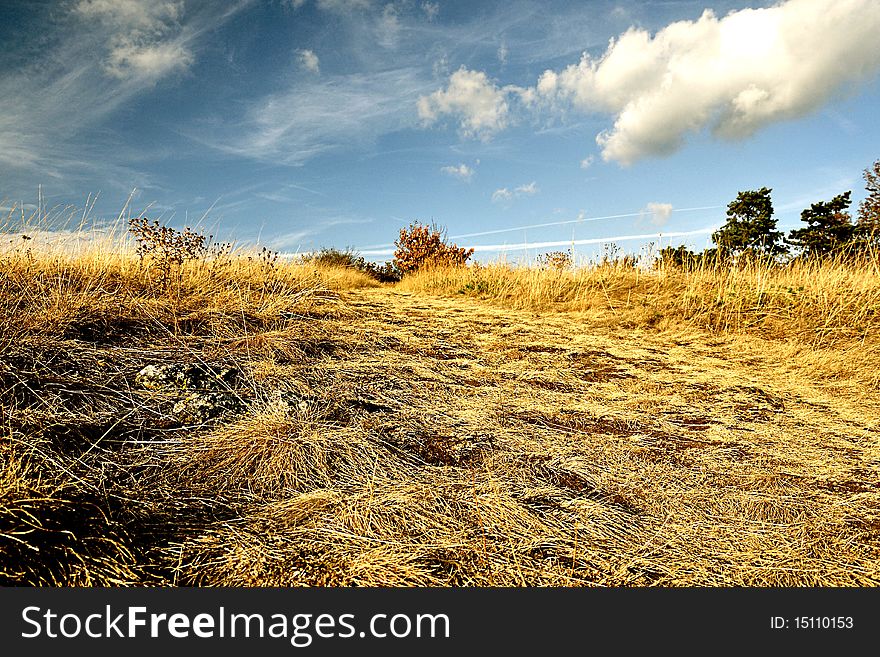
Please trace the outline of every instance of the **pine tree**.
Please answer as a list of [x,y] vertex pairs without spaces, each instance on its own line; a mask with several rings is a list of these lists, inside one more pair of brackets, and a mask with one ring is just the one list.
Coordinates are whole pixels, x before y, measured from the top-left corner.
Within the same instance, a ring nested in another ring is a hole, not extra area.
[[841,250],[848,245],[852,244],[857,232],[848,209],[851,203],[851,192],[847,191],[826,202],[813,203],[810,208],[802,211],[800,220],[807,223],[807,227],[791,231],[788,242],[801,250],[802,255],[806,257],[823,257]]
[[784,254],[788,251],[782,232],[776,230],[776,221],[773,217],[773,208],[770,196],[772,190],[764,187],[759,190],[741,191],[733,202],[728,205],[727,216],[727,223],[711,236],[718,248],[718,254],[722,256],[738,256],[745,255],[773,257]]
[[859,205],[858,222],[859,232],[875,240],[880,239],[880,160],[876,160],[871,168],[864,169],[863,176],[866,182],[866,188],[869,194]]

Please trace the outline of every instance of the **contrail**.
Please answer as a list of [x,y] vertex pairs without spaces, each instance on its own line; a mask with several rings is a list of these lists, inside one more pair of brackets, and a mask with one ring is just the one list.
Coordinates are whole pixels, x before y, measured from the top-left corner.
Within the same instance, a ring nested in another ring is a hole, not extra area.
[[666,237],[679,237],[711,233],[718,229],[717,225],[691,231],[683,231],[664,233],[660,232],[647,234],[618,236],[612,237],[571,240],[536,242],[517,244],[491,245],[476,245],[468,248],[474,248],[475,252],[490,251],[503,251],[524,250],[534,248],[548,248],[575,245],[582,245],[634,240],[639,240]]
[[[646,214],[646,209],[638,212],[594,217],[580,217],[576,219],[528,225],[509,228],[455,235],[449,236],[450,239],[455,239],[467,237],[474,237],[528,229],[587,222],[618,218],[622,218],[640,216]],[[699,207],[673,209],[672,212],[681,212],[714,209],[717,209],[723,206],[703,206]]]
[[[528,225],[448,236],[448,239],[456,239],[482,236],[529,229],[563,225],[583,223],[618,218],[637,217],[646,214],[648,210],[643,209],[637,212],[591,217],[579,217],[575,219]],[[672,212],[681,212],[718,209],[724,206],[716,205],[714,206],[705,206],[673,209]],[[378,244],[364,247],[366,249],[381,249],[390,248],[394,244]],[[382,255],[378,252],[361,251],[362,255]],[[392,217],[398,221],[397,217]]]
[[[463,248],[474,248],[475,252],[501,252],[532,249],[533,248],[548,248],[577,245],[598,244],[623,241],[670,237],[680,237],[713,233],[720,225],[714,225],[691,231],[663,232],[635,235],[629,235],[573,240],[534,242],[516,244],[476,245],[467,246]],[[394,250],[379,249],[360,251],[361,255],[367,256],[380,257],[393,255]]]

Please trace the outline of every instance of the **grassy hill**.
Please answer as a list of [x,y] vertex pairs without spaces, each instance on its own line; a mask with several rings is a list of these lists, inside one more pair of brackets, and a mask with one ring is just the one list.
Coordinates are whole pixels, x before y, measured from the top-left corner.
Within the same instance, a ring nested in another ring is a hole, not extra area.
[[382,286],[356,270],[292,264],[241,252],[187,261],[165,276],[116,244],[93,244],[70,250],[21,241],[0,250],[0,582],[8,584],[91,585],[636,586],[872,586],[880,584],[880,275],[876,261],[761,267],[640,270],[614,263],[575,270],[509,268],[501,264],[424,272]]

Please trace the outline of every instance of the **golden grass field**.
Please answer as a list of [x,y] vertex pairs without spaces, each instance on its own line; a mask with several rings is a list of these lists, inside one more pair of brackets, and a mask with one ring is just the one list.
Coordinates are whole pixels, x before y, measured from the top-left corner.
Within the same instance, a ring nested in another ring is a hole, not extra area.
[[[0,251],[0,583],[32,585],[409,586],[874,586],[880,583],[880,277],[876,261],[766,267],[643,270],[609,264],[566,271],[494,265],[420,272],[395,285],[380,285],[356,271],[264,262],[243,252],[224,259],[185,263],[163,287],[150,269],[118,244],[90,243],[71,249],[13,241]],[[194,421],[185,402],[192,389],[144,385],[139,371],[170,362],[216,376],[211,389],[235,407],[217,417]]]

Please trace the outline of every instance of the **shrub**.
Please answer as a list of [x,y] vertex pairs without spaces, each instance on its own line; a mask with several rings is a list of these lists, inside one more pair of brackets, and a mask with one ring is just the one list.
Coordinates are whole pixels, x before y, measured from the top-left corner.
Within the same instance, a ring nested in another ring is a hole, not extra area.
[[677,247],[668,246],[660,250],[655,262],[655,266],[660,266],[665,267],[669,266],[681,268],[687,268],[695,266],[701,258],[701,255],[696,254],[690,250],[684,245],[680,245]]
[[334,248],[321,247],[319,252],[308,255],[305,260],[315,265],[321,266],[351,268],[362,270],[365,268],[366,263],[363,257],[349,247],[344,251]]
[[380,282],[389,282],[394,283],[400,281],[402,277],[401,271],[391,262],[385,262],[382,266],[375,263],[367,263],[367,268],[364,272],[376,278]]
[[396,249],[394,256],[393,265],[403,274],[413,272],[425,266],[464,266],[474,252],[473,248],[467,249],[446,243],[443,229],[433,224],[429,226],[414,222],[408,227],[400,230],[399,238],[395,242]]
[[559,251],[548,252],[538,256],[537,261],[540,267],[545,268],[550,268],[558,270],[564,270],[569,268],[573,263],[573,258],[570,250],[565,252]]
[[631,269],[636,267],[638,263],[638,258],[635,254],[624,253],[620,246],[613,242],[602,244],[602,254],[595,266],[606,268],[616,268]]
[[363,273],[380,282],[396,282],[400,280],[401,272],[397,270],[393,263],[387,262],[381,265],[367,261],[351,247],[347,247],[344,251],[334,248],[322,247],[319,252],[307,256],[304,261],[320,266],[335,267],[354,269]]
[[144,217],[129,220],[129,232],[133,234],[138,244],[136,253],[142,260],[149,258],[161,273],[163,286],[169,282],[172,269],[189,260],[197,260],[208,254],[210,238],[187,227],[180,231],[168,226],[161,226],[158,220],[150,221]]

